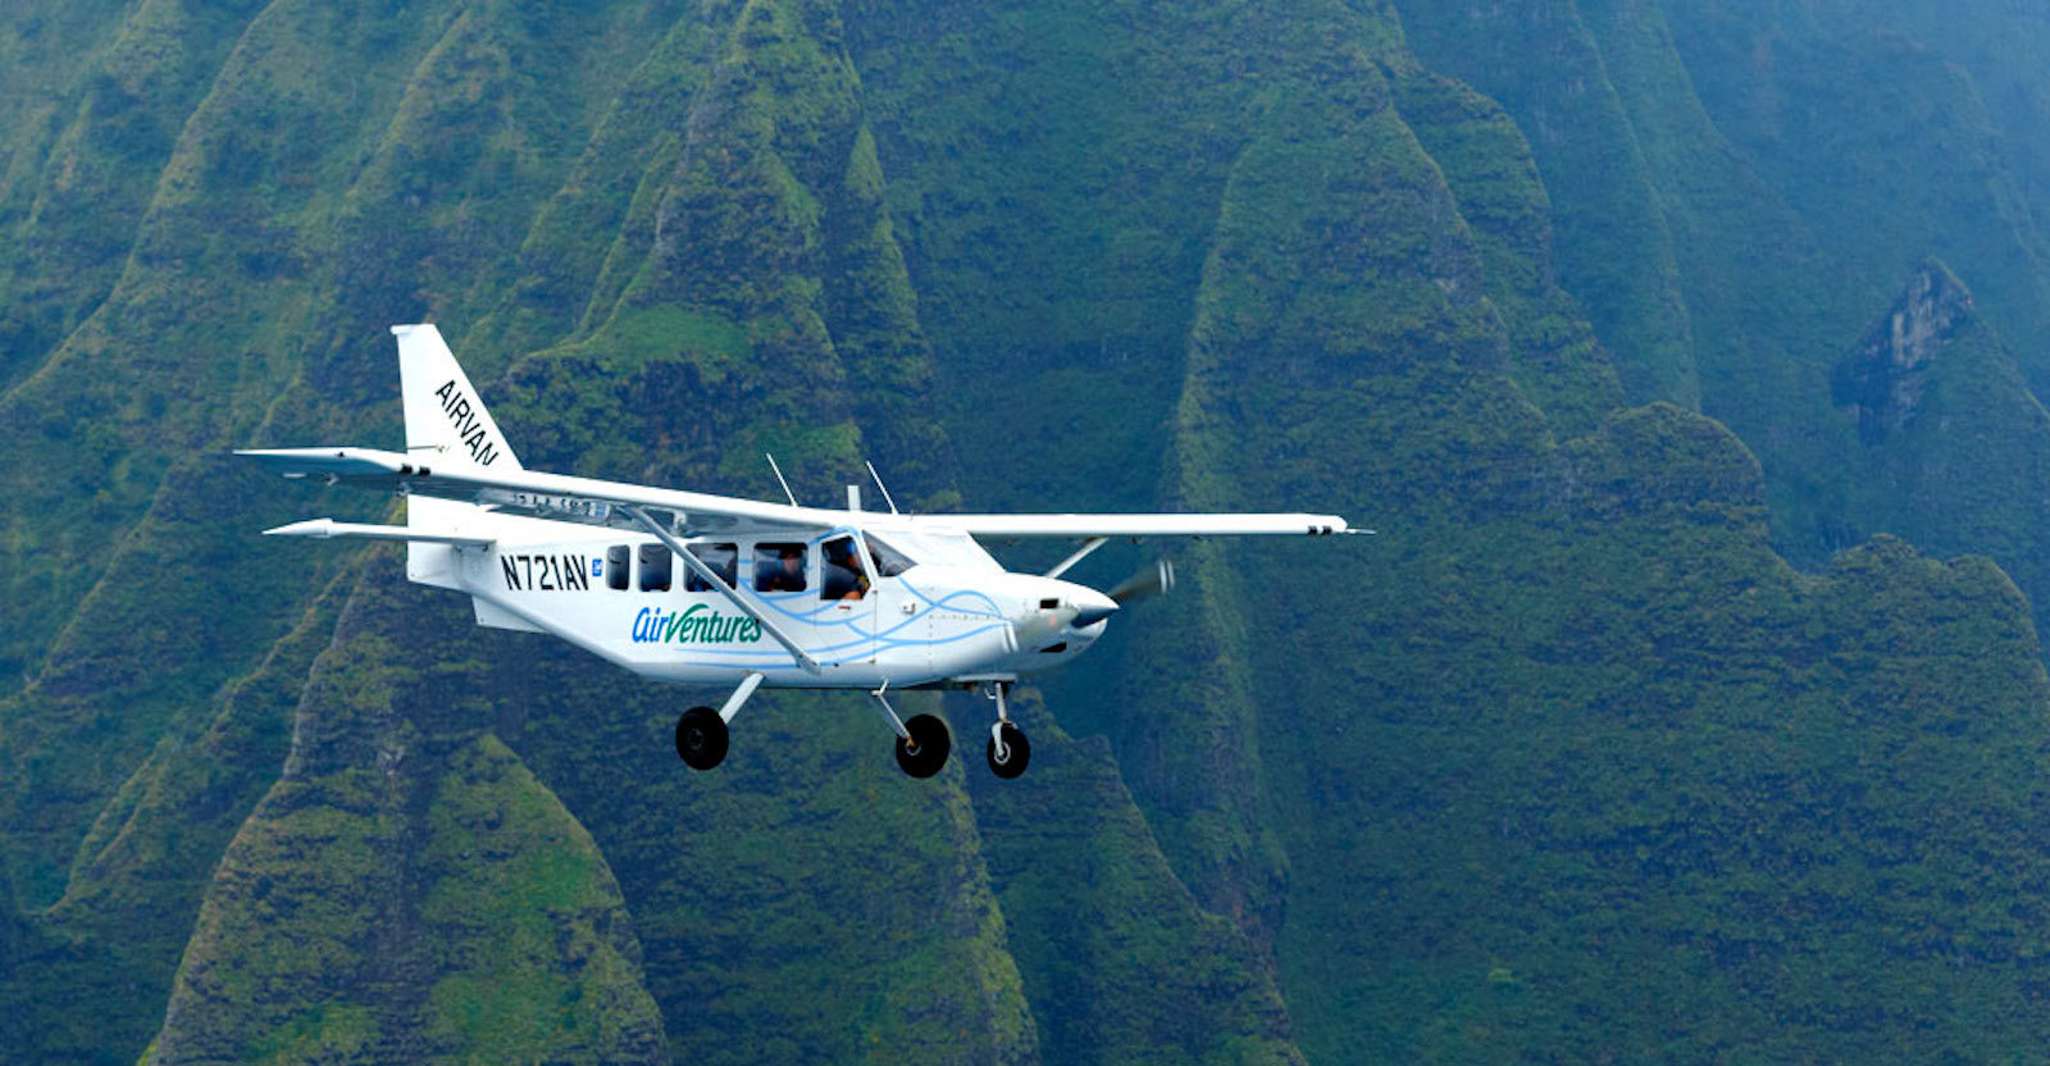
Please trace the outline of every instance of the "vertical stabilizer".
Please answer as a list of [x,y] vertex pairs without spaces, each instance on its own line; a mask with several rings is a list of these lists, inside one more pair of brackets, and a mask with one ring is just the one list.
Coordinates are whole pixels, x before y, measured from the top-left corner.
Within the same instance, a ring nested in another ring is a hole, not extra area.
[[[434,324],[391,326],[398,343],[407,452],[415,464],[430,469],[437,467],[519,470],[520,463]],[[458,533],[485,510],[473,504],[414,495],[407,500],[407,525]],[[446,544],[408,543],[408,576],[412,581],[444,587],[457,587],[454,550]]]
[[391,330],[398,340],[407,450],[416,463],[427,465],[463,465],[501,470],[520,470],[520,463],[434,324],[396,325]]

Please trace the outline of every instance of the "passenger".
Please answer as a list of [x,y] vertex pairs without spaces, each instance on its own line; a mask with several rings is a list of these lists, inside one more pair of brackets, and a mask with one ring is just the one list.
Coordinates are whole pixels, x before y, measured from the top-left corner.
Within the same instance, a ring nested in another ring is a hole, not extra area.
[[825,548],[826,564],[835,570],[822,581],[822,591],[843,587],[847,589],[837,597],[845,601],[857,601],[863,598],[868,588],[868,579],[856,556],[850,539],[842,538],[826,543]]
[[797,545],[785,545],[780,547],[778,564],[763,573],[759,586],[759,591],[769,592],[784,591],[802,591],[805,587],[803,568],[803,548]]

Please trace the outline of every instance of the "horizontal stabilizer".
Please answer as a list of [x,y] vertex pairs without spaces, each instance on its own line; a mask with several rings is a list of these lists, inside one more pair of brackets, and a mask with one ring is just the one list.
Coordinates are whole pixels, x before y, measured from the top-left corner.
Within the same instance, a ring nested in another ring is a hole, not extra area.
[[327,517],[293,523],[266,530],[263,535],[305,537],[315,539],[346,538],[468,546],[488,546],[496,542],[492,538],[462,535],[453,533],[439,533],[414,527],[345,523],[336,522]]
[[241,449],[235,455],[256,460],[264,467],[289,478],[339,479],[346,477],[387,477],[403,473],[409,476],[415,472],[415,466],[399,454],[366,449],[327,446],[323,447],[275,449]]

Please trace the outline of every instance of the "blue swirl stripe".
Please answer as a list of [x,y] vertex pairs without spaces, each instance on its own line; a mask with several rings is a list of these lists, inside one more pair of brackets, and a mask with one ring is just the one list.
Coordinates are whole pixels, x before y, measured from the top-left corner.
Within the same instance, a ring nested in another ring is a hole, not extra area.
[[[769,669],[797,669],[794,659],[781,649],[712,649],[695,648],[690,656],[692,660],[714,665],[725,663]],[[897,640],[878,647],[878,652],[907,647],[949,644],[1001,629],[1002,624],[990,624],[940,640]],[[824,648],[806,648],[824,665],[838,665],[861,660],[867,656],[848,656],[829,658],[822,654],[841,650],[866,641],[856,641]]]
[[[853,656],[829,660],[822,657],[860,649],[865,653],[871,643],[876,653],[904,648],[949,645],[1000,629],[1008,622],[991,596],[974,589],[956,590],[937,599],[900,578],[900,583],[923,607],[884,629],[862,629],[862,622],[874,620],[874,610],[841,618],[822,617],[835,610],[841,601],[827,601],[808,609],[792,609],[790,605],[808,599],[809,592],[757,594],[757,598],[778,616],[822,630],[843,628],[852,638],[805,649],[809,653],[835,665],[855,660]],[[690,658],[699,661],[757,665],[769,669],[797,669],[794,659],[783,649],[713,649],[700,646],[691,649]],[[991,620],[990,624],[940,638],[924,639],[895,635],[926,620],[940,609]],[[784,661],[763,663],[763,659]]]

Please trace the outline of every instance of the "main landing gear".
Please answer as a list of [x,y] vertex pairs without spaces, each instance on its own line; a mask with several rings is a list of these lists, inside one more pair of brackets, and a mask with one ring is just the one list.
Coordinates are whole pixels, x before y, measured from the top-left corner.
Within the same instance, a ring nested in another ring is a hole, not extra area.
[[921,779],[933,777],[943,768],[951,751],[951,736],[944,722],[932,715],[916,715],[907,721],[900,718],[887,700],[887,683],[872,693],[896,735],[895,756],[899,766],[908,776]]
[[703,706],[690,708],[680,716],[675,729],[675,745],[678,756],[693,770],[704,771],[717,767],[727,753],[729,742],[728,723],[763,681],[764,675],[751,672],[742,682],[718,712]]
[[675,731],[675,744],[677,752],[682,761],[692,769],[701,771],[713,769],[723,760],[729,745],[729,732],[726,723],[710,707],[700,706],[689,709],[679,718]]
[[895,746],[895,758],[901,769],[910,777],[922,779],[932,777],[943,768],[951,750],[951,736],[946,726],[938,717],[922,714],[913,717],[904,723],[906,734],[896,739]]

